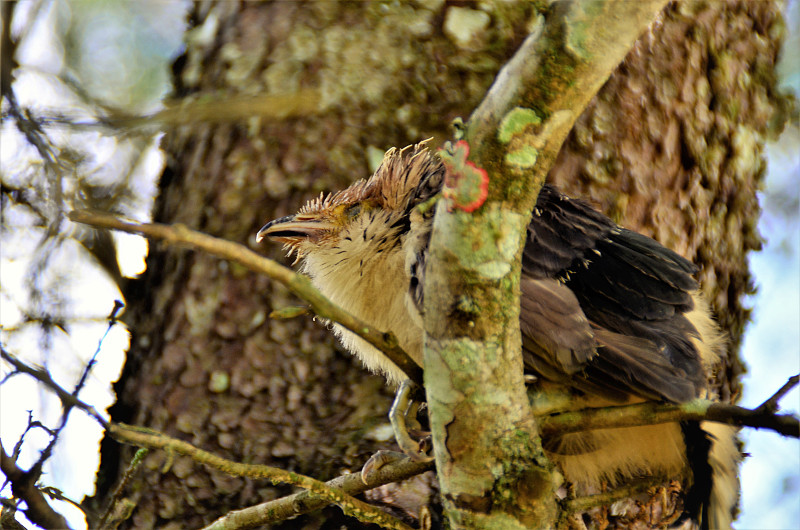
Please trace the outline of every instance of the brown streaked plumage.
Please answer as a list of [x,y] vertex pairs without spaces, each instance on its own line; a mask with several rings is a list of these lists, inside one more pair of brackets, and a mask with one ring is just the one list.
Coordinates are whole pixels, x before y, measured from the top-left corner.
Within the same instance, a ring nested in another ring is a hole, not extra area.
[[[520,321],[526,371],[538,376],[537,389],[564,394],[568,410],[656,399],[677,403],[708,396],[708,382],[724,343],[693,278],[695,265],[647,237],[622,228],[581,200],[570,199],[546,184],[541,191],[528,230],[522,265]],[[268,237],[280,241],[301,261],[301,269],[328,298],[376,328],[393,332],[402,347],[418,364],[422,365],[422,287],[434,208],[415,208],[441,191],[445,168],[422,144],[400,150],[390,149],[374,175],[342,191],[310,201],[297,214],[272,221],[259,230],[258,240]],[[705,514],[705,524],[713,528],[729,525],[738,490],[733,429],[715,425],[713,440],[696,423],[683,428],[677,424],[598,430],[545,440],[545,447],[569,480],[587,491],[595,491],[604,480],[613,484],[644,473],[675,477],[700,455],[706,460],[694,464],[698,504],[694,511],[710,497],[718,506]],[[405,375],[379,351],[345,329],[333,326],[344,345],[372,370],[384,373],[391,382],[401,381]],[[713,488],[703,480],[710,443],[715,477]],[[691,443],[688,453],[685,438],[707,448],[698,452]]]

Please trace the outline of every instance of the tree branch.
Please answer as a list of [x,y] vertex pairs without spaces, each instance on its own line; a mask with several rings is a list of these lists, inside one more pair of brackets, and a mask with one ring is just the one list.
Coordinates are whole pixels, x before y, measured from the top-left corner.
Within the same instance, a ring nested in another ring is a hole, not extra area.
[[[329,504],[328,500],[311,495],[307,490],[292,495],[247,508],[230,512],[208,526],[203,530],[219,530],[233,528],[251,528],[259,525],[274,524],[305,513],[320,509]],[[342,491],[350,495],[357,495],[384,484],[404,480],[433,468],[433,462],[416,462],[406,457],[397,461],[391,462],[370,474],[367,485],[362,479],[361,473],[353,473],[341,476],[325,483],[328,487]]]
[[[121,442],[154,449],[161,449],[188,456],[200,463],[233,475],[254,478],[265,478],[271,481],[290,484],[307,489],[303,492],[265,503],[229,513],[206,528],[243,528],[274,523],[336,503],[349,515],[381,525],[381,519],[372,519],[374,508],[367,504],[349,497],[381,485],[405,479],[431,469],[433,464],[404,459],[387,464],[369,475],[367,485],[363,482],[361,473],[344,475],[325,483],[300,475],[272,467],[237,463],[220,457],[187,443],[148,429],[108,422],[91,406],[81,401],[56,384],[45,370],[30,367],[3,349],[2,358],[12,364],[18,372],[30,375],[42,383],[63,401],[86,412],[106,428],[112,437]],[[790,415],[778,415],[759,408],[753,410],[702,400],[698,400],[680,405],[650,403],[558,413],[537,418],[542,434],[546,436],[603,428],[625,427],[688,420],[713,421],[735,425],[769,429],[787,436],[800,437],[800,420]],[[599,503],[606,497],[575,499],[569,508],[575,510],[578,502]],[[9,459],[3,452],[3,470],[9,478],[20,475],[9,466],[10,476],[6,471]],[[777,394],[785,393],[786,385]],[[382,517],[383,512],[373,517]]]
[[375,330],[348,312],[332,303],[313,286],[308,278],[252,251],[241,244],[207,235],[190,229],[181,224],[169,225],[152,223],[148,224],[122,219],[107,213],[85,210],[76,210],[69,213],[70,220],[100,228],[105,228],[140,234],[152,239],[162,240],[187,247],[202,250],[212,255],[235,262],[256,272],[267,276],[283,284],[299,297],[309,303],[314,312],[323,318],[335,321],[356,334],[383,352],[415,383],[422,386],[422,370],[399,346],[396,338],[391,334]]
[[561,502],[562,508],[565,513],[570,513],[583,512],[598,506],[610,505],[620,500],[626,499],[660,485],[665,481],[661,478],[648,478],[631,482],[607,492],[575,498],[565,499]]
[[683,404],[668,404],[651,402],[615,407],[609,407],[557,413],[538,418],[542,434],[546,436],[597,429],[626,427],[676,422],[689,420],[718,422],[741,427],[745,426],[761,429],[769,429],[785,436],[800,438],[800,420],[792,415],[771,413],[761,407],[748,409],[732,405],[697,399]]

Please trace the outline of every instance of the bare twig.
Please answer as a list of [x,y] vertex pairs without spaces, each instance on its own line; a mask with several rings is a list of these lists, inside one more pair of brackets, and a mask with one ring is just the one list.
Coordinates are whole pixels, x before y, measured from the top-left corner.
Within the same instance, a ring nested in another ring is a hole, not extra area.
[[108,334],[116,323],[116,317],[120,309],[125,306],[121,302],[117,300],[108,317],[108,326],[105,332],[98,342],[97,348],[89,361],[84,368],[81,376],[71,395],[76,401],[62,401],[62,406],[63,410],[60,422],[58,426],[51,434],[49,443],[41,453],[39,458],[29,472],[37,475],[37,479],[41,472],[45,463],[50,457],[58,441],[60,434],[66,425],[71,411],[77,401],[77,398],[85,383],[88,376],[96,362],[96,358],[99,353],[103,343]]
[[779,409],[779,401],[800,382],[800,374],[790,377],[789,379],[776,393],[763,403],[755,410],[766,413],[776,413]]
[[109,423],[95,408],[81,401],[56,383],[45,369],[32,367],[21,361],[14,355],[7,351],[0,344],[0,357],[11,364],[17,372],[27,374],[35,378],[56,394],[64,406],[76,407],[82,410],[88,414],[101,424],[104,428],[108,427]]
[[308,278],[254,252],[240,244],[204,234],[181,225],[148,224],[122,219],[106,213],[86,210],[77,210],[70,212],[69,217],[72,221],[87,224],[95,227],[114,229],[126,232],[142,234],[147,237],[202,250],[211,254],[240,264],[254,271],[268,276],[286,286],[299,297],[309,303],[314,312],[321,317],[335,321],[356,334],[380,350],[388,357],[416,383],[422,386],[422,370],[399,346],[394,336],[374,329],[330,301],[313,286]]

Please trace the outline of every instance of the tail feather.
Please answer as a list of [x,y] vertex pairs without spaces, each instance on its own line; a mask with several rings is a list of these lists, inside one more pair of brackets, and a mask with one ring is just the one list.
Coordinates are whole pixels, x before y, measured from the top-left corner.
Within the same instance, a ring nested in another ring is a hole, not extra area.
[[693,482],[685,498],[684,515],[677,523],[681,523],[687,519],[697,521],[701,530],[721,530],[730,529],[737,509],[739,488],[738,471],[741,456],[736,446],[736,429],[730,426],[711,422],[685,422],[681,423],[687,450],[687,455],[693,474]]
[[736,440],[737,429],[732,426],[710,422],[703,422],[700,427],[711,436],[711,449],[709,455],[709,463],[712,470],[712,485],[707,512],[708,529],[730,529],[738,509],[740,487],[738,472],[742,457]]

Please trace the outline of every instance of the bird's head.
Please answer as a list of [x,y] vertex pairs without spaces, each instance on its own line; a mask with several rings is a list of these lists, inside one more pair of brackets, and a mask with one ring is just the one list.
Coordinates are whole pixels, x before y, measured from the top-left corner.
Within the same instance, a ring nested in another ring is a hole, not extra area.
[[441,187],[444,171],[441,162],[431,154],[424,143],[398,150],[391,148],[385,155],[381,164],[373,176],[366,180],[359,180],[347,189],[310,200],[296,214],[273,220],[260,229],[256,237],[258,242],[270,238],[280,242],[299,259],[322,254],[345,254],[350,257],[368,252],[381,252],[397,244],[401,236],[409,229],[409,214],[416,205],[437,193]]

